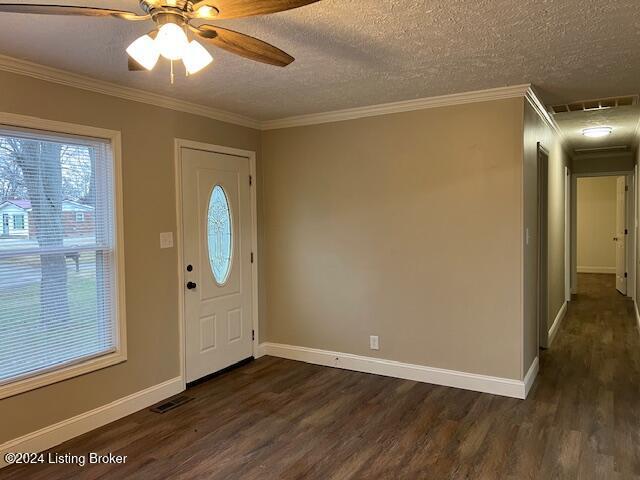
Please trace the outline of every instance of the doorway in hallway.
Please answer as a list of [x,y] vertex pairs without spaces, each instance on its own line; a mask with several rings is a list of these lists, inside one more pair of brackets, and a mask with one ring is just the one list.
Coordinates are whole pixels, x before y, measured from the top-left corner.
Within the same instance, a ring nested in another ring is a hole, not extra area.
[[590,176],[577,178],[576,189],[576,254],[578,290],[582,279],[586,279],[585,275],[600,275],[604,276],[601,282],[595,284],[605,288],[609,285],[623,295],[628,293],[631,257],[633,251],[632,244],[630,214],[628,206],[631,202],[629,188],[632,183],[629,176],[621,175],[605,175],[603,176]]

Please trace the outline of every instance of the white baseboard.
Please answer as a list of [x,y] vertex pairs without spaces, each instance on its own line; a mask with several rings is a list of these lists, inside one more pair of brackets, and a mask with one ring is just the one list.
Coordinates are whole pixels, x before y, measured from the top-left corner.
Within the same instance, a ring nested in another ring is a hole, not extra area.
[[611,267],[599,266],[577,266],[577,273],[586,273],[609,274],[616,274],[616,266]]
[[551,346],[557,334],[559,328],[566,314],[567,310],[567,302],[565,301],[562,306],[559,310],[550,329],[549,328],[548,347]]
[[161,401],[184,390],[184,383],[182,377],[175,378],[127,396],[105,405],[12,440],[0,445],[0,468],[5,467],[4,454],[10,452],[39,452],[49,449],[70,439],[115,421]]
[[262,343],[261,350],[267,355],[301,361],[314,364],[392,377],[493,394],[524,399],[526,395],[525,381],[469,373],[405,363],[389,360],[331,351],[273,343]]
[[261,343],[257,345],[254,352],[254,358],[259,358],[265,355],[266,355],[265,349],[264,344],[265,346],[265,343]]
[[539,357],[536,357],[532,363],[524,379],[525,391],[525,395],[524,393],[525,399],[528,394],[531,388],[532,387],[539,370]]

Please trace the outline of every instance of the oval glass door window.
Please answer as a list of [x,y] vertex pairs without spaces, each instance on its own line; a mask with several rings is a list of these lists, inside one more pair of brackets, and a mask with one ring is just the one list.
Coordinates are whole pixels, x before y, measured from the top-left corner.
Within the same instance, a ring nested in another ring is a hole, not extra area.
[[222,286],[227,280],[231,269],[232,253],[232,222],[230,209],[228,199],[224,190],[220,185],[216,185],[213,189],[209,202],[208,215],[208,224],[207,228],[208,236],[208,245],[210,265],[216,282]]

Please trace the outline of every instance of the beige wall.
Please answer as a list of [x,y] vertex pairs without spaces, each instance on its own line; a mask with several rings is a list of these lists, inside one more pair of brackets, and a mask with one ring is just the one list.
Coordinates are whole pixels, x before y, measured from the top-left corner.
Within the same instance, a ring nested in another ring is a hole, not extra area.
[[555,139],[553,146],[550,150],[549,167],[549,182],[548,191],[549,195],[548,240],[548,330],[549,331],[555,319],[566,300],[565,285],[565,168],[568,164],[568,159],[559,140]]
[[[404,362],[515,379],[522,379],[521,204],[523,98],[440,108],[335,123],[263,132],[265,256],[268,292],[266,341],[393,359]],[[369,350],[369,335],[380,336],[380,351]]]
[[615,154],[584,154],[574,155],[571,161],[571,170],[573,174],[591,174],[617,172],[628,172],[633,170],[635,160],[633,152],[622,152]]
[[525,101],[524,110],[524,153],[523,165],[524,229],[529,231],[529,243],[524,245],[523,294],[524,343],[523,348],[523,364],[525,373],[538,355],[539,338],[537,321],[538,309],[537,291],[538,273],[537,269],[538,235],[538,187],[537,178],[538,172],[537,149],[538,141],[549,153],[548,190],[548,230],[547,234],[548,264],[547,292],[548,298],[548,322],[547,333],[565,300],[564,282],[565,224],[564,186],[565,176],[564,169],[568,162],[568,158],[557,135],[543,120],[529,103]]
[[[0,111],[120,130],[123,141],[125,247],[129,360],[125,363],[0,401],[0,443],[86,411],[179,375],[177,305],[177,251],[159,249],[158,233],[176,230],[173,143],[175,137],[258,151],[261,340],[332,350],[519,380],[524,374],[523,327],[523,283],[530,277],[523,270],[523,192],[523,123],[527,121],[524,98],[438,108],[336,123],[262,132],[174,111],[0,72],[0,89],[13,94],[0,97]],[[380,336],[380,351],[368,350],[369,335]],[[533,137],[549,135],[539,125]]]
[[126,363],[5,399],[0,400],[0,443],[94,408],[179,375],[178,338],[177,249],[159,250],[159,232],[176,231],[174,176],[174,137],[182,138],[258,151],[261,134],[256,131],[204,118],[6,73],[0,71],[0,111],[122,131],[124,192],[124,217],[128,359]]
[[616,261],[615,245],[613,238],[616,232],[616,176],[606,176],[604,177],[590,177],[578,178],[577,183],[577,251],[578,271],[589,271],[597,273],[615,273]]

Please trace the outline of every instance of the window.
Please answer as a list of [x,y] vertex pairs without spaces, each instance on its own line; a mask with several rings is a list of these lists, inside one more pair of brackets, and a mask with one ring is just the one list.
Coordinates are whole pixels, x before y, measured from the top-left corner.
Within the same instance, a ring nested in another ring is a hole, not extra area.
[[23,230],[25,225],[24,220],[24,215],[14,215],[13,217],[13,221],[14,229]]
[[75,218],[76,222],[79,223],[84,222],[85,219],[84,214],[83,212],[78,212],[77,214],[76,212]]
[[208,245],[210,264],[215,280],[219,285],[223,285],[226,281],[230,272],[232,251],[232,239],[231,218],[228,200],[223,188],[217,184],[213,189],[209,202],[208,215]]
[[[123,361],[126,357],[123,342],[123,318],[119,303],[123,286],[120,279],[122,272],[117,240],[119,233],[116,206],[113,145],[118,133],[108,132],[112,139],[103,139],[0,126],[0,196],[0,204],[8,200],[28,211],[30,236],[0,239],[0,398]],[[72,221],[78,206],[90,214],[86,227],[78,231]],[[14,228],[25,228],[24,215],[15,215]]]

